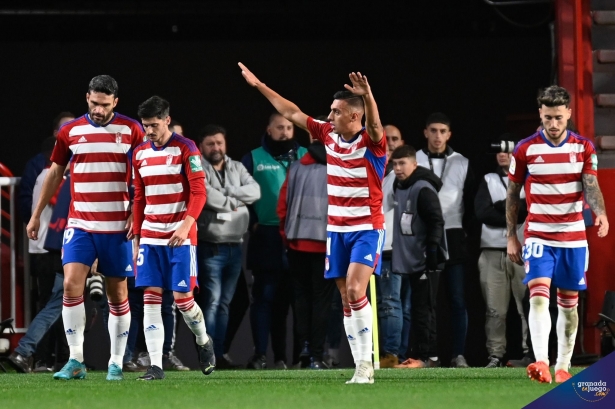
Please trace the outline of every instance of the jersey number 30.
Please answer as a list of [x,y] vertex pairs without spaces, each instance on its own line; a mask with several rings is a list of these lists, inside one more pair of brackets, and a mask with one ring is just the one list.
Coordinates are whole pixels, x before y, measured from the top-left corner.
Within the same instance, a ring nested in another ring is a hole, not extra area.
[[526,260],[530,258],[531,257],[538,258],[542,257],[544,249],[544,248],[543,244],[537,243],[529,243],[523,247],[523,258]]

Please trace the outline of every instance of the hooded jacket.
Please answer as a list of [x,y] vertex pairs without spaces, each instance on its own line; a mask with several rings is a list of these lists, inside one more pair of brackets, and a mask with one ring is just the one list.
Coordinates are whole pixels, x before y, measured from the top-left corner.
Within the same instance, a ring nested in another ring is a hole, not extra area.
[[[395,180],[393,187],[395,201],[393,203],[395,211],[394,219],[392,268],[393,272],[403,274],[423,272],[429,269],[434,269],[441,264],[443,268],[446,257],[446,246],[444,238],[444,221],[439,199],[437,193],[443,185],[440,179],[430,170],[418,166],[411,175],[403,181]],[[412,221],[409,223],[411,232],[404,232],[403,220],[408,218]],[[429,260],[433,260],[433,265],[429,268]]]
[[[419,215],[429,227],[429,232],[427,238],[427,243],[438,245],[441,241],[444,233],[444,221],[441,207],[438,195],[428,189],[422,189],[419,194],[417,205],[417,211]],[[408,179],[401,181],[396,178],[393,184],[393,193],[398,189],[404,190],[409,188],[420,180],[424,180],[431,184],[438,193],[442,186],[442,181],[431,170],[418,166]]]
[[247,230],[249,221],[249,214],[247,206],[260,198],[260,187],[241,162],[235,161],[225,155],[223,178],[205,158],[201,157],[205,174],[205,182],[207,193],[207,200],[205,206],[198,219],[198,239],[212,243],[239,243],[243,241],[243,236]]
[[[277,213],[280,219],[280,233],[286,246],[294,250],[307,252],[326,253],[326,242],[318,238],[310,239],[301,239],[287,240],[286,233],[288,208],[292,202],[301,201],[302,197],[288,197],[288,186],[289,179],[288,175],[281,189],[277,209]],[[326,177],[326,164],[327,164],[325,147],[319,142],[314,142],[308,148],[308,153],[300,159],[299,166],[320,165],[318,170],[322,170],[323,180],[311,180],[310,183],[314,183],[317,187],[322,189],[321,194],[319,198],[324,201],[324,212],[320,215],[323,229],[326,237],[327,217],[327,206],[328,202]],[[295,188],[295,193],[299,190]]]

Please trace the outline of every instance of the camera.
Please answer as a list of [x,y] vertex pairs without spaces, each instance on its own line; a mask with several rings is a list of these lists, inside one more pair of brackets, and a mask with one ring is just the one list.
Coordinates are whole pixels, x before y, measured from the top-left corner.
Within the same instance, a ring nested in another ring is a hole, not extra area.
[[96,274],[86,279],[86,284],[89,291],[89,295],[91,300],[97,302],[101,300],[103,296],[103,279],[102,275]]
[[515,147],[515,142],[508,140],[500,140],[502,141],[493,142],[490,144],[490,148],[489,152],[492,153],[512,153]]

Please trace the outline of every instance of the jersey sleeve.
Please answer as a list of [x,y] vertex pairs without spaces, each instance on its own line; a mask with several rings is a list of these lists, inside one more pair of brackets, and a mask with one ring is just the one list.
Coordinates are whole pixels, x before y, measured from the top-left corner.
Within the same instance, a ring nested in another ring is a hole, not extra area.
[[527,163],[526,150],[524,146],[518,146],[513,153],[510,161],[508,176],[511,181],[518,184],[524,184],[527,171]]
[[584,164],[582,172],[584,174],[598,175],[597,174],[598,158],[594,146],[590,141],[586,141],[585,146],[584,157],[583,155],[584,160]]
[[378,142],[374,142],[370,137],[366,130],[364,133],[365,142],[367,149],[371,151],[375,156],[379,157],[386,156],[387,148],[386,135],[384,131],[381,140]]
[[313,138],[318,140],[325,145],[326,137],[332,130],[331,125],[327,122],[318,121],[311,117],[308,117],[307,122],[307,127],[310,134]]
[[70,153],[68,141],[68,131],[67,127],[62,127],[58,133],[54,147],[51,157],[51,161],[61,166],[66,166],[68,163],[71,155]]
[[132,160],[133,168],[133,175],[134,197],[132,210],[133,214],[133,223],[132,227],[134,235],[141,235],[141,228],[145,217],[144,213],[145,207],[144,184],[139,171],[136,167],[138,162],[136,158],[138,150],[134,149]]
[[200,153],[193,141],[190,141],[185,144],[182,150],[183,165],[190,189],[189,201],[187,205],[187,215],[191,216],[195,219],[197,219],[201,212],[206,202],[205,173],[202,164]]
[[145,133],[141,125],[135,122],[131,127],[132,134],[131,135],[131,147],[133,150],[144,141]]

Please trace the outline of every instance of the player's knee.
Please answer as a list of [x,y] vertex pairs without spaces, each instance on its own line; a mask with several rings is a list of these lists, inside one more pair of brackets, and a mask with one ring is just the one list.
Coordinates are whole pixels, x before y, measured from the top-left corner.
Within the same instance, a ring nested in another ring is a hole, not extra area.
[[538,310],[547,310],[549,306],[550,294],[549,286],[545,284],[540,283],[530,287],[530,306]]
[[360,290],[362,290],[359,285],[347,285],[346,292],[347,290],[347,301],[350,303],[355,302],[362,298],[364,295],[365,297],[365,292]]

